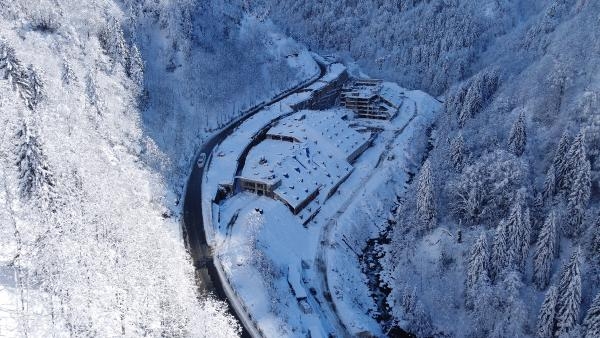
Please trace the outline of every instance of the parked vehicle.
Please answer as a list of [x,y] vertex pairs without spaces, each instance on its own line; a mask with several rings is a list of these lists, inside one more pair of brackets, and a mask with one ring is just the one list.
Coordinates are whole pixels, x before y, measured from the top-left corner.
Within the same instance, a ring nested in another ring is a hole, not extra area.
[[202,169],[204,166],[206,161],[206,157],[207,157],[205,153],[201,153],[198,158],[197,163],[198,168]]
[[300,307],[303,313],[308,314],[312,313],[312,309],[311,307],[308,303],[306,299],[303,299],[298,301]]

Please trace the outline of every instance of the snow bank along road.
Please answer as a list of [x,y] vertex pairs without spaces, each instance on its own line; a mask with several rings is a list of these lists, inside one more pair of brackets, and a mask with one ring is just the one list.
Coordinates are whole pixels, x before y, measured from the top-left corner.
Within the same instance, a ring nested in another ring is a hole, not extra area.
[[[202,183],[204,175],[204,169],[207,165],[202,168],[197,168],[195,160],[187,185],[184,201],[183,229],[186,245],[192,257],[196,271],[196,277],[203,292],[212,293],[221,299],[227,301],[235,316],[243,325],[243,336],[249,336],[256,337],[261,335],[233,294],[229,285],[223,285],[227,283],[222,271],[218,269],[214,262],[210,246],[208,245],[206,233],[208,224],[204,224],[202,205]],[[203,153],[208,155],[212,153],[213,148],[221,142],[246,120],[267,106],[274,104],[323,78],[326,74],[326,65],[318,61],[320,72],[307,81],[298,85],[266,102],[260,104],[248,110],[242,116],[206,141],[200,148],[195,159]]]

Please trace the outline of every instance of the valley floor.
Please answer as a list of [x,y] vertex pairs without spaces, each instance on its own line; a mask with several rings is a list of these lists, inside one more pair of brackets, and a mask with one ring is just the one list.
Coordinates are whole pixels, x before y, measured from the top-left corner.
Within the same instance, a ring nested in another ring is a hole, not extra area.
[[[389,186],[390,180],[398,178],[397,172],[407,172],[412,165],[405,151],[416,133],[424,133],[440,107],[440,103],[421,91],[405,91],[405,97],[400,113],[391,122],[355,119],[348,121],[356,128],[381,129],[373,144],[353,163],[354,171],[334,194],[321,205],[321,210],[305,227],[299,215],[295,215],[280,201],[246,192],[236,194],[219,205],[213,204],[214,235],[215,251],[225,270],[228,280],[253,320],[267,337],[297,336],[309,332],[313,335],[339,334],[340,330],[354,336],[361,332],[370,332],[377,335],[382,335],[381,327],[374,318],[378,310],[360,267],[358,258],[368,239],[377,235],[377,229],[365,227],[358,220],[355,213],[365,211],[385,215],[380,209],[383,204],[376,195]],[[215,191],[224,172],[231,174],[231,161],[223,158],[234,156],[235,150],[215,150],[221,157],[214,157],[207,171],[206,191]],[[334,108],[335,113],[352,115],[346,109]],[[271,112],[273,117],[287,111]]]

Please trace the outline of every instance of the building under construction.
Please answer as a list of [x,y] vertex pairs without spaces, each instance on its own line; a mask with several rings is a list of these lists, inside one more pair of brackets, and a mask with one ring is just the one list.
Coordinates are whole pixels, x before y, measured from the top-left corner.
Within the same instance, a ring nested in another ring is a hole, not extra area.
[[340,103],[347,108],[353,110],[358,118],[365,118],[386,120],[390,120],[394,118],[398,112],[403,100],[401,96],[402,94],[381,80],[375,79],[357,79],[345,85],[342,89],[340,97]]

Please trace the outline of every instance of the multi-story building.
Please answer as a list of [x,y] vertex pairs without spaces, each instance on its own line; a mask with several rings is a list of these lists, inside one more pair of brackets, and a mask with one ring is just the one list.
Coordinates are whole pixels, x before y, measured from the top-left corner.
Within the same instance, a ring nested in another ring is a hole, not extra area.
[[401,92],[390,84],[377,79],[357,79],[343,86],[340,97],[340,103],[347,108],[353,110],[358,118],[368,118],[375,119],[390,120],[394,118],[398,112],[403,101]]

